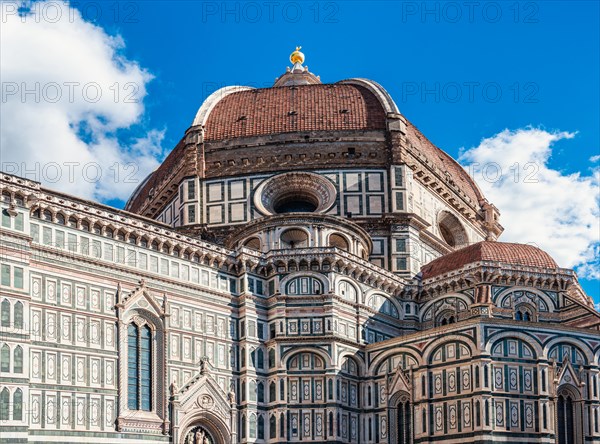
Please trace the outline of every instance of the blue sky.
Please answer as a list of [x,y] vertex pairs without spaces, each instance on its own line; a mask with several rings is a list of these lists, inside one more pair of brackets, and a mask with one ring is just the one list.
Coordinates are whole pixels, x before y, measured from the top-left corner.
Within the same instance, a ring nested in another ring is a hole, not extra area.
[[[288,56],[297,44],[302,46],[308,68],[328,83],[351,77],[366,77],[381,83],[392,96],[403,114],[424,132],[430,140],[456,158],[506,130],[514,132],[532,127],[544,134],[559,134],[533,155],[538,160],[545,151],[549,158],[541,160],[549,177],[562,176],[552,186],[580,180],[571,176],[577,173],[589,182],[574,189],[596,195],[590,211],[597,211],[598,184],[589,180],[599,163],[589,159],[600,154],[599,1],[481,2],[470,9],[469,2],[262,2],[181,1],[83,2],[74,3],[86,20],[99,26],[108,36],[120,36],[122,43],[118,53],[129,63],[135,62],[154,78],[146,79],[142,112],[111,130],[117,143],[127,147],[134,140],[153,140],[151,154],[160,160],[183,136],[204,98],[218,87],[234,84],[268,87],[289,65]],[[518,190],[504,205],[503,215],[521,211],[536,211],[537,202],[520,201],[525,194]],[[595,274],[584,274],[591,278],[581,280],[587,292],[600,302],[600,282]],[[598,233],[590,240],[590,222],[585,222],[587,241],[592,247],[592,257],[586,260],[598,269]],[[99,199],[116,206],[123,206],[123,198],[113,199],[107,196]],[[577,216],[569,215],[557,223],[580,227],[573,221]],[[541,244],[549,239],[535,239],[536,227],[531,227],[532,241]],[[86,124],[77,129],[83,141],[86,137]],[[506,134],[512,144],[517,133]],[[464,159],[482,158],[469,154]]]

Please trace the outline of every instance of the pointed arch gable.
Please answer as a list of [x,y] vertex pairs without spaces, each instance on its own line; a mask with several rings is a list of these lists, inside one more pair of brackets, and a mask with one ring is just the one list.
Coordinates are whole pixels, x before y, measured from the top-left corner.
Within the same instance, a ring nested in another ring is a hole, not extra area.
[[[140,428],[140,424],[151,430],[167,430],[169,421],[167,412],[168,406],[166,380],[166,331],[165,320],[168,315],[149,292],[142,281],[139,287],[127,295],[123,295],[119,288],[119,301],[116,306],[117,311],[119,334],[119,368],[119,416],[117,420],[118,431],[134,431]],[[128,375],[129,355],[128,329],[131,324],[141,327],[146,326],[150,329],[149,354],[151,361],[149,376],[151,396],[150,411],[144,411],[142,418],[137,414],[138,410],[130,410],[128,405],[129,381]]]
[[191,380],[175,392],[172,398],[173,406],[173,443],[181,443],[189,431],[199,425],[205,428],[217,439],[218,443],[229,443],[234,429],[232,425],[235,418],[232,412],[235,397],[231,394],[226,394],[210,374],[200,371]]

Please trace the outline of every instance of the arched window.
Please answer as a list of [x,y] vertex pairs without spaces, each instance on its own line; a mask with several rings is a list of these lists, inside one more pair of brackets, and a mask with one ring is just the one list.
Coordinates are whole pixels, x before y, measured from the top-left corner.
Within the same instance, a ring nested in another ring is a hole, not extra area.
[[14,327],[20,329],[24,328],[23,327],[23,305],[20,301],[15,304],[14,309]]
[[261,382],[260,381],[257,385],[257,399],[259,403],[264,403],[264,384]]
[[535,312],[533,308],[530,304],[520,304],[515,307],[515,320],[521,321],[530,322],[534,320],[534,314]]
[[128,326],[128,409],[135,410],[152,411],[152,348],[151,344],[152,338],[151,328],[147,325],[140,327],[133,323]]
[[9,392],[7,388],[4,388],[0,393],[0,421],[8,421],[9,419],[9,412],[10,396]]
[[0,325],[4,327],[9,327],[10,325],[10,302],[6,299],[4,299],[0,305]]
[[13,356],[14,354],[14,364],[13,362],[14,369],[14,373],[23,373],[23,350],[21,346],[17,346],[14,351]]
[[257,360],[256,364],[256,368],[261,369],[265,368],[264,367],[264,353],[262,349],[258,348],[256,352]]
[[0,352],[0,372],[9,372],[10,370],[10,349],[8,345],[4,344],[1,349]]
[[23,408],[23,394],[22,390],[18,388],[13,395],[13,420],[18,421],[22,421],[23,417],[22,418]]
[[411,436],[412,438],[412,419],[410,402],[407,400],[403,400],[398,403],[397,410],[397,442],[400,444],[408,444],[412,443]]
[[275,349],[271,348],[268,352],[268,357],[269,363],[268,361],[269,368],[271,368],[275,367]]
[[241,438],[245,438],[246,436],[246,419],[245,415],[242,415],[241,417],[240,432]]
[[257,438],[260,439],[264,439],[264,419],[263,415],[259,415],[257,421]]
[[251,414],[249,418],[249,438],[256,438],[257,426],[257,418],[255,414]]
[[271,381],[269,385],[269,402],[275,402],[276,400],[276,386],[275,382]]
[[454,311],[450,310],[445,310],[437,316],[437,326],[443,326],[455,323],[456,321],[456,314]]
[[251,380],[249,384],[249,400],[252,401],[256,402],[257,398],[257,386],[256,381]]
[[275,415],[271,415],[270,417],[269,424],[269,438],[273,439],[276,438],[276,432],[277,434],[276,425],[276,419]]
[[575,406],[576,396],[570,389],[564,387],[558,390],[557,408],[556,408],[558,431],[558,444],[575,444],[577,438],[582,439],[581,434],[575,432],[578,426],[576,417],[581,415],[575,415],[576,404]]
[[317,279],[310,277],[298,277],[293,279],[287,284],[287,288],[286,293],[289,295],[318,295],[323,293],[323,287],[321,282]]
[[285,433],[285,417],[284,413],[281,413],[280,416],[280,438],[283,438]]

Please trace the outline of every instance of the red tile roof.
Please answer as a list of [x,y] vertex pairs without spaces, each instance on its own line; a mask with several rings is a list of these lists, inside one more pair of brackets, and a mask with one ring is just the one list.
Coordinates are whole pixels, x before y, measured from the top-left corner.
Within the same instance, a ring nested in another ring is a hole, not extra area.
[[497,242],[487,241],[483,241],[453,252],[432,261],[421,268],[423,279],[427,279],[455,270],[459,269],[466,265],[477,262],[484,261],[494,261],[506,264],[555,269],[559,267],[549,254],[534,246],[524,244]]
[[205,127],[205,140],[210,141],[241,137],[247,137],[299,131],[373,130],[384,130],[386,126],[386,118],[384,110],[376,96],[364,87],[347,84],[319,84],[285,87],[255,89],[237,92],[227,95],[218,102],[208,116]]
[[[266,136],[299,131],[374,130],[384,131],[386,127],[386,112],[378,98],[369,89],[355,84],[340,83],[291,86],[244,90],[232,93],[221,98],[209,113],[205,125],[204,139],[208,142],[255,136]],[[448,172],[450,180],[470,198],[476,206],[483,196],[474,182],[467,173],[454,159],[431,143],[415,126],[407,121],[407,138],[409,143],[442,173]],[[163,163],[136,192],[131,198],[126,207],[129,211],[137,212],[142,208],[151,189],[158,191],[158,185],[175,168],[186,168],[192,175],[196,167],[194,157],[190,152],[189,159],[181,159],[186,155],[183,140],[167,157]]]
[[450,156],[432,143],[411,123],[407,119],[407,137],[409,141],[414,147],[418,151],[425,155],[427,159],[443,172],[448,172],[451,178],[460,189],[477,205],[483,197],[483,195],[473,180],[463,168]]

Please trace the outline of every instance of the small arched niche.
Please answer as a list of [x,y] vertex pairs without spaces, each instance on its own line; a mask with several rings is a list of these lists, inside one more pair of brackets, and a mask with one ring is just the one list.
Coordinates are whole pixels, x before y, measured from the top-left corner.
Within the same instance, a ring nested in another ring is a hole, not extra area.
[[303,248],[308,246],[308,234],[304,230],[297,228],[291,228],[286,230],[282,233],[280,237],[281,243],[281,248]]
[[245,247],[253,250],[260,251],[261,249],[261,242],[259,238],[257,237],[252,237],[248,239],[243,243],[244,248]]
[[335,233],[334,233],[330,235],[328,240],[329,246],[338,248],[345,251],[349,251],[349,244],[345,237],[339,234]]
[[456,216],[447,211],[442,211],[438,216],[438,228],[442,238],[450,247],[459,248],[468,245],[468,239],[467,234],[462,224]]

